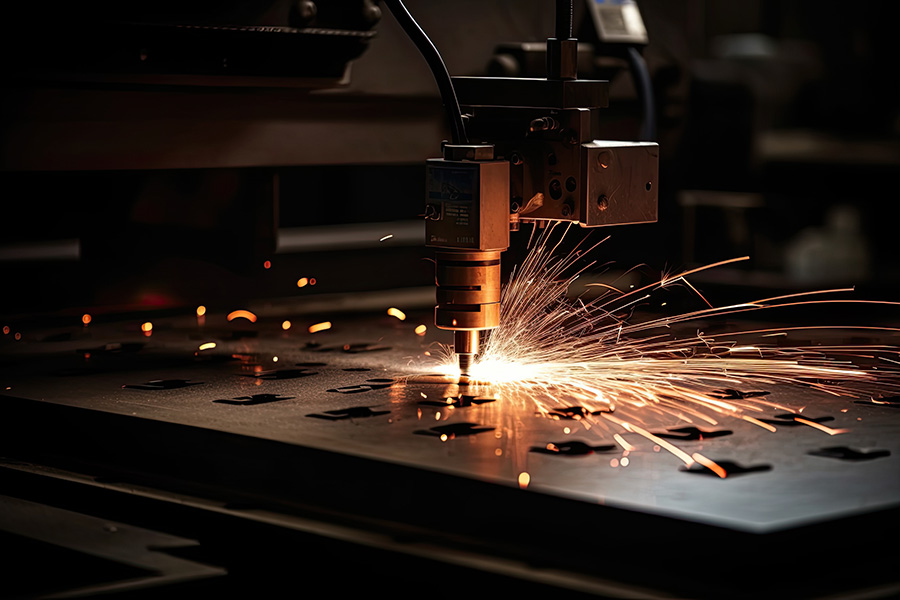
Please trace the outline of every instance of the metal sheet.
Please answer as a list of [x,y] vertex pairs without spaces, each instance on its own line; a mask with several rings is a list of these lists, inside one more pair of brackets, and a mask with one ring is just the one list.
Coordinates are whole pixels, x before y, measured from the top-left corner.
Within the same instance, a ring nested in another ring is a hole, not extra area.
[[[486,389],[462,389],[436,378],[419,377],[430,370],[427,352],[449,335],[430,326],[425,336],[415,334],[416,325],[429,323],[429,314],[413,313],[404,322],[387,315],[334,314],[332,328],[312,335],[305,329],[318,319],[283,308],[259,308],[259,322],[226,321],[224,315],[155,317],[151,336],[140,333],[142,318],[61,329],[23,332],[21,341],[4,336],[0,388],[6,396],[224,432],[469,479],[507,488],[518,488],[522,472],[531,478],[527,490],[598,506],[610,506],[751,532],[770,532],[896,507],[900,498],[900,416],[895,402],[880,404],[825,395],[806,388],[767,385],[768,399],[811,418],[832,417],[827,426],[849,430],[834,438],[812,427],[779,425],[774,434],[745,421],[724,419],[716,426],[701,425],[706,439],[672,441],[689,453],[699,452],[720,463],[732,462],[749,470],[722,479],[686,471],[680,460],[641,437],[626,433],[622,437],[635,448],[625,452],[602,423],[541,416],[528,398],[498,394]],[[574,442],[597,448],[589,454],[539,452],[549,444],[569,450]],[[494,399],[456,407],[444,404],[462,394]],[[686,424],[661,420],[646,427],[659,434]],[[295,322],[287,332],[280,327],[285,318]],[[560,397],[560,407],[577,403]],[[216,348],[199,350],[207,342],[215,342]]]

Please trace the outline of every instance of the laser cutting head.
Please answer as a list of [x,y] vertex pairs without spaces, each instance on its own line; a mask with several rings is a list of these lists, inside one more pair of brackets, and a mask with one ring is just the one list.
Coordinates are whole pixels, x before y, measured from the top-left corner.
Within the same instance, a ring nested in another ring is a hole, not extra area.
[[509,246],[509,162],[494,159],[493,146],[483,145],[472,147],[445,146],[445,159],[428,160],[428,192],[426,210],[426,244],[439,248],[435,255],[436,271],[436,296],[435,323],[438,328],[454,331],[454,351],[460,358],[461,373],[465,374],[479,347],[479,332],[497,327],[500,319],[501,253]]
[[650,142],[597,141],[601,129],[597,112],[608,104],[608,81],[577,80],[577,40],[572,37],[571,9],[557,13],[557,36],[547,40],[547,79],[453,77],[444,105],[465,109],[465,143],[444,144],[442,159],[428,160],[426,219],[426,244],[435,248],[437,299],[435,325],[454,332],[454,350],[459,356],[461,374],[465,376],[480,346],[480,333],[500,325],[500,255],[509,245],[509,231],[523,221],[566,221],[592,226],[655,222],[657,213],[658,144]]

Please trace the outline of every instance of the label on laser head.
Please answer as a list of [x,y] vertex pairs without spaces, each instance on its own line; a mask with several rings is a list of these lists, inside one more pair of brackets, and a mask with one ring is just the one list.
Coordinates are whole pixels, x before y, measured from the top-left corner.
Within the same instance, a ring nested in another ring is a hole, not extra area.
[[509,202],[508,163],[504,161],[492,161],[476,162],[436,159],[428,161],[426,224],[426,244],[449,248],[481,250],[505,249],[508,245],[508,206]]

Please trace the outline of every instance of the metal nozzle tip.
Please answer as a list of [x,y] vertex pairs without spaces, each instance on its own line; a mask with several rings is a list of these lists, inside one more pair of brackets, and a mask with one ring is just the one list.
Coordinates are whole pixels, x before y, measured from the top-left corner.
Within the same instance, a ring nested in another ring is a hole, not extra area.
[[461,375],[467,376],[472,363],[472,359],[473,355],[469,354],[458,354],[458,359]]

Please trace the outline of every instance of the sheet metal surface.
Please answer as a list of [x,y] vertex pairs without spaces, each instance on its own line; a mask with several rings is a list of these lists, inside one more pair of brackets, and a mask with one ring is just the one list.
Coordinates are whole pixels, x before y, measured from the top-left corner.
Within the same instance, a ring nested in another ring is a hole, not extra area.
[[[0,394],[204,428],[357,456],[514,487],[527,472],[530,491],[721,526],[747,532],[768,532],[897,506],[900,496],[900,412],[895,401],[874,404],[866,398],[841,398],[791,386],[748,386],[770,392],[767,398],[811,418],[830,417],[827,426],[849,430],[835,437],[808,426],[778,426],[774,433],[739,419],[721,418],[717,426],[700,423],[701,430],[732,432],[700,440],[670,440],[688,453],[699,452],[715,461],[736,463],[749,471],[724,478],[686,471],[681,460],[636,434],[621,433],[634,449],[626,452],[611,436],[618,429],[593,420],[553,419],[539,414],[530,399],[485,389],[462,389],[436,378],[420,377],[435,370],[426,353],[451,337],[431,326],[429,312],[412,312],[404,322],[385,314],[334,314],[331,329],[310,335],[306,327],[322,319],[281,307],[255,308],[260,317],[256,323],[211,313],[200,319],[191,314],[153,318],[152,336],[141,333],[142,315],[116,320],[97,318],[87,327],[77,324],[26,331],[15,341],[12,331],[1,340]],[[548,454],[535,449],[581,441],[599,450],[586,455]],[[440,404],[461,394],[494,399],[455,409]],[[842,446],[864,454],[855,460],[818,455],[820,450]],[[673,419],[645,425],[655,434],[686,425]],[[423,337],[414,332],[418,324],[430,325]],[[200,344],[215,342],[215,349],[199,350]],[[560,397],[561,408],[578,403]],[[293,321],[290,330],[281,329],[285,318]]]

